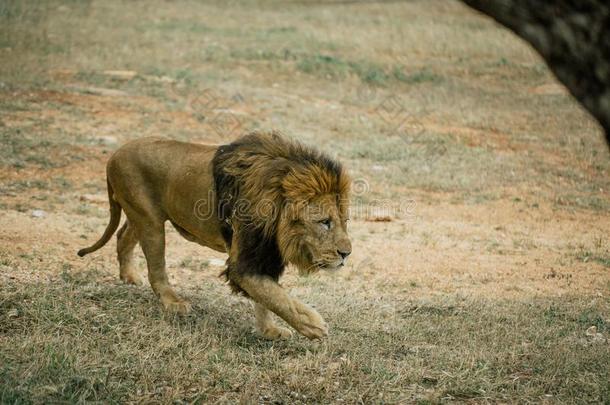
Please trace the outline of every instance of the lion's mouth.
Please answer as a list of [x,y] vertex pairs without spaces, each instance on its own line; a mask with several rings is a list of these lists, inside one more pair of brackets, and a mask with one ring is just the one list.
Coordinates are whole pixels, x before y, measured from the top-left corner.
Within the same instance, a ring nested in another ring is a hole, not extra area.
[[323,270],[328,270],[330,271],[337,270],[345,266],[345,259],[341,259],[334,262],[328,263],[319,263],[318,267]]

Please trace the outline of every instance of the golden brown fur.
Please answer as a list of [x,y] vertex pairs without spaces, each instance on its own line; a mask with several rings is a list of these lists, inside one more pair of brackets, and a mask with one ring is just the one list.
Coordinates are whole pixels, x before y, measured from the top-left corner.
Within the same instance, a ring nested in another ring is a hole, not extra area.
[[189,312],[190,305],[176,294],[169,284],[165,270],[165,252],[164,223],[169,220],[184,238],[216,250],[230,253],[224,273],[233,289],[253,299],[258,330],[268,338],[289,337],[290,331],[275,325],[269,311],[274,312],[302,334],[310,338],[319,338],[327,334],[326,324],[317,312],[289,296],[277,283],[287,263],[293,263],[304,273],[341,267],[352,249],[346,229],[349,180],[341,165],[321,153],[274,133],[251,133],[227,145],[195,145],[159,138],[146,138],[128,143],[114,153],[107,164],[107,175],[111,220],[102,238],[91,247],[78,252],[82,256],[98,249],[108,241],[119,225],[121,210],[125,212],[127,220],[116,237],[121,279],[129,283],[141,284],[141,278],[132,264],[131,257],[135,244],[140,243],[146,257],[149,281],[165,308],[181,313]]

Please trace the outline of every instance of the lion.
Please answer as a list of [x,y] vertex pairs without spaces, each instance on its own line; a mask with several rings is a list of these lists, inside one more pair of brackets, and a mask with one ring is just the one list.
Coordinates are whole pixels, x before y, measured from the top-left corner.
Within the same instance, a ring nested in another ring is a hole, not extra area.
[[342,267],[351,252],[351,244],[347,229],[350,180],[346,171],[339,162],[312,148],[272,131],[250,133],[226,145],[193,144],[162,138],[143,138],[126,143],[111,156],[107,164],[107,185],[110,208],[110,221],[101,238],[93,245],[78,252],[81,257],[97,250],[106,244],[118,228],[123,210],[127,218],[117,234],[117,251],[120,279],[126,283],[140,285],[143,281],[133,264],[132,257],[136,244],[140,244],[146,259],[150,285],[166,310],[180,314],[188,313],[192,306],[177,294],[168,282],[165,260],[165,222],[169,221],[184,238],[228,255],[225,270],[221,273],[235,293],[242,294],[254,301],[256,327],[266,339],[290,338],[292,331],[277,325],[270,312],[274,313],[307,338],[318,339],[328,335],[328,328],[323,318],[311,307],[291,297],[277,282],[288,264],[295,264],[301,274],[313,273],[323,269],[333,270]]

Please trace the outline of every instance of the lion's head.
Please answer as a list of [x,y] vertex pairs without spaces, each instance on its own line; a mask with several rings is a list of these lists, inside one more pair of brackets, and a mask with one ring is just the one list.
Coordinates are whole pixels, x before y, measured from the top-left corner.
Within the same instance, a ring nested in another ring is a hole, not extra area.
[[[342,266],[351,251],[351,243],[347,234],[349,179],[341,164],[314,149],[288,139],[275,132],[267,133],[255,132],[219,148],[213,162],[216,190],[219,200],[219,216],[226,224],[223,233],[228,244],[239,243],[236,257],[231,259],[236,271],[243,272],[251,271],[278,277],[286,263],[292,263],[298,267],[301,273],[310,273],[322,269],[334,269]],[[273,267],[281,267],[276,272]]]
[[347,232],[348,211],[347,190],[349,183],[342,185],[342,181],[347,182],[346,176],[341,172],[336,180],[329,172],[306,169],[302,173],[292,172],[283,180],[283,188],[286,198],[279,218],[277,230],[277,239],[280,251],[285,258],[297,266],[302,273],[308,273],[322,269],[335,269],[344,265],[346,257],[351,253],[351,244]]

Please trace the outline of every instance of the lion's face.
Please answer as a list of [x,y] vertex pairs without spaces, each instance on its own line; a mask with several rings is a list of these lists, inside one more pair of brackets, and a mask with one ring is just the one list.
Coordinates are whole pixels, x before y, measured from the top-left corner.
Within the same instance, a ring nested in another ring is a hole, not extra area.
[[305,203],[295,204],[288,204],[281,217],[278,229],[278,244],[284,258],[298,267],[301,273],[311,273],[323,269],[333,270],[343,266],[347,257],[351,252],[351,243],[347,233],[347,205],[345,201],[340,201],[338,196],[334,194],[325,194]]

